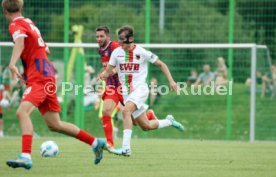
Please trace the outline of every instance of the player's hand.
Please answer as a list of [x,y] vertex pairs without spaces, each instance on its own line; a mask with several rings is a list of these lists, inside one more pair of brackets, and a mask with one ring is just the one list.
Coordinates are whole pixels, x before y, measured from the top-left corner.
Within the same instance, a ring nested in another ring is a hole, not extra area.
[[105,71],[104,71],[98,75],[97,80],[97,81],[101,80],[105,80]]
[[172,81],[170,84],[171,89],[176,92],[178,91],[178,84],[177,86],[176,82]]
[[17,67],[15,66],[9,66],[10,71],[11,69],[13,79],[15,80],[20,79],[21,84],[25,84],[25,82],[22,76],[19,72]]
[[102,75],[101,77],[102,73],[100,73],[97,77],[96,81],[97,79],[97,81],[102,80]]
[[117,72],[115,67],[112,71],[112,75],[111,73],[112,76],[116,74]]
[[15,66],[9,66],[10,71],[11,69],[13,79],[15,80],[19,78],[20,79],[22,79],[22,77],[18,70],[19,69]]

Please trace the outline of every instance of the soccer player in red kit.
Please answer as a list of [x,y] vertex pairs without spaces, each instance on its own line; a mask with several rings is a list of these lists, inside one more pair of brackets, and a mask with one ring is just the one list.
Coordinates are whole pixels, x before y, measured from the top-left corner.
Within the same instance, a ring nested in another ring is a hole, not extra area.
[[[17,77],[25,81],[27,87],[22,99],[22,100],[16,113],[20,123],[22,132],[22,151],[16,160],[8,160],[7,165],[14,168],[21,167],[29,170],[32,166],[31,154],[33,133],[33,126],[30,117],[30,111],[34,106],[38,108],[46,124],[50,130],[74,137],[91,146],[95,154],[95,159],[94,163],[98,164],[102,158],[103,153],[103,149],[106,146],[105,141],[98,139],[81,129],[70,123],[61,121],[59,116],[60,108],[57,98],[56,93],[48,93],[45,86],[49,86],[51,83],[51,88],[55,87],[54,68],[47,56],[49,51],[38,29],[30,19],[22,17],[23,0],[3,0],[2,2],[3,12],[5,16],[10,23],[9,26],[9,30],[14,42],[14,46],[9,66],[14,78]],[[18,71],[16,64],[20,56],[24,69],[23,78]]]
[[[112,119],[111,115],[113,111],[116,107],[119,102],[123,103],[123,99],[121,94],[119,92],[118,94],[118,89],[121,84],[120,84],[117,73],[114,70],[114,74],[106,79],[106,87],[102,97],[103,103],[102,116],[103,114],[102,121],[102,122],[106,139],[107,142],[107,146],[109,149],[114,148],[113,134]],[[99,52],[103,66],[104,70],[105,69],[109,61],[111,54],[116,48],[120,46],[120,43],[116,41],[111,41],[110,39],[109,32],[109,28],[105,26],[101,26],[96,28],[96,40],[99,45]]]
[[[106,86],[105,91],[102,97],[103,101],[103,108],[102,113],[103,117],[102,118],[102,122],[107,143],[107,148],[110,149],[114,148],[113,134],[113,130],[111,118],[111,115],[114,110],[119,102],[120,101],[123,105],[123,98],[119,90],[119,89],[121,85],[119,80],[118,75],[114,69],[113,74],[114,75],[112,75],[106,79]],[[121,46],[121,44],[117,41],[111,41],[109,33],[110,29],[106,26],[101,26],[96,28],[96,40],[99,45],[99,52],[103,66],[104,70],[106,68],[109,62],[112,52],[117,48]],[[153,111],[154,110],[148,110],[147,115],[148,119],[151,120],[156,119],[156,117]]]

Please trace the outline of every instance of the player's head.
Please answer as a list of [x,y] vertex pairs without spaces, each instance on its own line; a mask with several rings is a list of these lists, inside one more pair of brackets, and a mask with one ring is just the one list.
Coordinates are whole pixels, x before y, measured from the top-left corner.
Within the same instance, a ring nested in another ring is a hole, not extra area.
[[107,44],[110,40],[109,32],[109,28],[106,26],[99,26],[101,27],[97,27],[96,30],[96,40],[100,47],[103,47],[107,45]]
[[11,21],[15,14],[21,14],[24,2],[22,1],[24,0],[2,0],[2,4],[3,12],[6,17],[9,21]]
[[134,42],[133,34],[134,36],[134,31],[133,27],[129,26],[124,26],[120,28],[118,32],[118,36],[119,40],[122,45],[122,49],[123,47],[124,49],[130,47],[128,46]]

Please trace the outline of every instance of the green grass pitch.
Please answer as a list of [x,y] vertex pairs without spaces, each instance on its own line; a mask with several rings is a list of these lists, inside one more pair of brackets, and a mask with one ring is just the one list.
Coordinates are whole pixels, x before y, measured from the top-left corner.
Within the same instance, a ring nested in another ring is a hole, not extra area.
[[[38,138],[34,139],[33,150],[33,168],[30,170],[9,168],[5,163],[6,160],[15,157],[17,152],[20,152],[20,148],[21,138],[0,138],[0,176],[3,177],[54,177],[128,177],[197,177],[261,177],[276,177],[276,142],[259,142],[251,144],[246,142],[241,142],[233,141],[229,142],[223,141],[193,141],[187,140],[135,139],[132,140],[132,156],[128,158],[112,155],[106,152],[104,154],[104,158],[98,166],[94,165],[93,160],[94,156],[88,146],[71,138]],[[41,158],[39,152],[39,145],[46,140],[53,140],[57,142],[61,152],[57,158]],[[117,145],[121,144],[121,140],[117,140]]]

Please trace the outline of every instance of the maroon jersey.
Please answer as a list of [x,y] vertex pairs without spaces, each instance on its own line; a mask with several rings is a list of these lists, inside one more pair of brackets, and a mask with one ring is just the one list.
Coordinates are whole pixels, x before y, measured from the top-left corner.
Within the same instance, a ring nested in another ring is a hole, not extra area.
[[46,50],[47,46],[43,40],[39,30],[30,19],[22,17],[18,17],[13,20],[9,25],[9,31],[14,41],[20,37],[25,37],[24,44],[24,49],[21,55],[21,58],[24,69],[24,78],[27,84],[37,82],[56,82],[54,77],[55,73],[54,68],[47,56]]
[[[102,63],[104,68],[106,68],[109,62],[110,58],[110,57],[112,53],[116,48],[121,46],[121,44],[117,41],[110,41],[106,47],[101,47],[98,49],[100,54]],[[121,85],[119,81],[118,75],[117,73],[111,76],[106,79],[106,85],[109,86],[113,86],[117,87]]]

